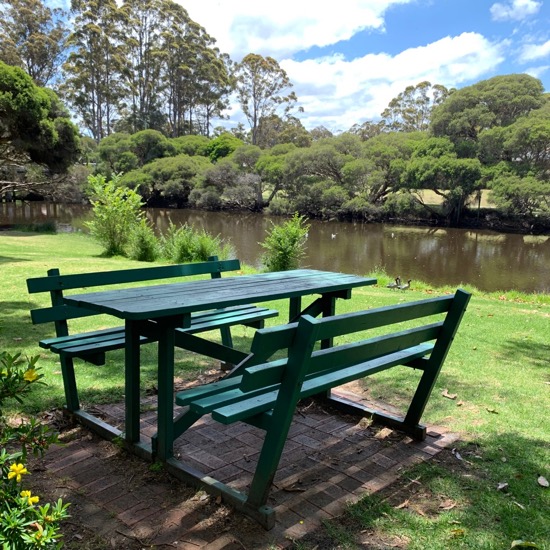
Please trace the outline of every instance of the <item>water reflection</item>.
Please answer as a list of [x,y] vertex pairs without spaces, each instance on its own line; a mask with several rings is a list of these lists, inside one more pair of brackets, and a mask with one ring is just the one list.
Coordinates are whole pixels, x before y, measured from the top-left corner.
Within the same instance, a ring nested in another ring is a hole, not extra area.
[[[399,275],[402,279],[423,280],[435,285],[449,284],[454,285],[471,284],[483,290],[508,290],[515,289],[527,292],[550,292],[550,236],[533,236],[469,230],[396,226],[386,225],[311,221],[305,265],[315,268],[362,274],[382,267],[392,277]],[[241,261],[258,267],[262,250],[259,244],[272,223],[280,223],[283,219],[249,213],[217,213],[189,210],[148,209],[147,216],[160,231],[165,230],[171,221],[177,225],[187,223],[228,239],[232,242]],[[41,222],[54,219],[65,229],[83,226],[83,221],[90,211],[88,207],[77,205],[56,205],[45,203],[31,203],[22,207],[9,204],[0,204],[0,224]]]

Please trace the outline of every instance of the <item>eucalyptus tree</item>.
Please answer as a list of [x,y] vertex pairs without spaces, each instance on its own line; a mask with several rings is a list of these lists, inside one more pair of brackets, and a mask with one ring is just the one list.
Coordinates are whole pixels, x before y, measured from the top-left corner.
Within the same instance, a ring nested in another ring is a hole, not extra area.
[[294,92],[282,94],[293,86],[288,76],[273,57],[264,57],[258,54],[250,53],[244,57],[242,61],[236,64],[235,70],[236,86],[237,93],[242,110],[250,125],[252,133],[252,144],[257,145],[260,141],[260,121],[277,113],[278,108],[283,107],[283,111],[286,116],[298,99]]
[[33,79],[38,86],[51,85],[55,80],[59,68],[65,56],[65,41],[68,31],[64,21],[65,12],[57,7],[53,9],[47,6],[40,0],[2,0],[0,4],[0,59],[6,63],[24,69]]
[[121,77],[126,64],[124,42],[124,25],[126,21],[124,11],[118,7],[116,0],[72,0],[71,7],[74,28],[67,41],[71,51],[64,65],[65,78],[61,90],[95,140],[98,141],[112,132],[119,115],[121,99],[125,96]]
[[382,133],[385,129],[384,121],[380,121],[376,122],[372,121],[366,121],[361,124],[355,123],[348,131],[348,133],[356,135],[360,137],[362,141],[366,141],[371,138]]
[[164,7],[166,3],[162,0],[125,0],[120,10],[124,15],[124,36],[123,40],[125,64],[121,74],[124,90],[125,100],[122,114],[124,119],[124,130],[133,133],[141,130],[152,129],[161,130],[163,126],[163,117],[161,113],[161,105],[162,83],[160,78],[161,72],[161,38],[160,34],[164,21]]
[[161,78],[164,84],[165,104],[169,127],[169,134],[173,137],[196,133],[208,134],[211,119],[220,114],[225,107],[231,84],[228,68],[229,58],[214,47],[215,40],[206,33],[205,29],[191,19],[183,7],[170,0],[165,0],[163,14],[166,20],[162,32],[161,49],[163,57]]
[[257,136],[257,145],[263,149],[268,149],[276,145],[286,143],[292,143],[298,147],[309,147],[312,142],[312,138],[310,134],[304,127],[300,120],[294,116],[286,116],[283,118],[276,114],[272,114],[266,117],[262,117],[259,122]]
[[433,108],[442,103],[449,96],[449,91],[445,86],[437,84],[433,85],[428,81],[424,81],[414,86],[409,86],[396,97],[392,99],[385,110],[381,113],[383,126],[385,130],[407,132],[424,131],[428,130],[430,122],[431,115]]

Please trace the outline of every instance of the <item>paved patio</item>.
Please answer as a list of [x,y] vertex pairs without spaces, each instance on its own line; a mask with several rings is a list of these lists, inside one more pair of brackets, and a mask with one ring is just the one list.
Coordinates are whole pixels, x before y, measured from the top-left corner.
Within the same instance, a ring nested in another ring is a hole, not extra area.
[[[329,412],[312,403],[300,408],[295,417],[268,503],[276,509],[277,521],[273,530],[266,531],[251,520],[225,506],[215,498],[188,487],[167,475],[156,475],[141,459],[123,454],[116,446],[90,435],[51,449],[45,459],[46,471],[60,487],[59,495],[71,503],[71,494],[79,494],[85,517],[90,518],[87,528],[97,534],[157,547],[216,550],[283,548],[318,528],[323,519],[341,515],[347,504],[358,501],[362,496],[381,490],[396,480],[405,468],[429,459],[454,442],[456,437],[434,427],[430,429],[426,441],[419,443],[390,429],[371,426],[363,419]],[[175,452],[200,470],[238,489],[245,489],[251,480],[262,440],[262,431],[240,423],[224,426],[206,417],[176,441]],[[155,397],[144,399],[141,429],[145,440],[155,431],[156,414]],[[123,405],[105,405],[94,408],[111,424],[120,424],[123,417]],[[358,397],[339,391],[343,396],[361,401]]]

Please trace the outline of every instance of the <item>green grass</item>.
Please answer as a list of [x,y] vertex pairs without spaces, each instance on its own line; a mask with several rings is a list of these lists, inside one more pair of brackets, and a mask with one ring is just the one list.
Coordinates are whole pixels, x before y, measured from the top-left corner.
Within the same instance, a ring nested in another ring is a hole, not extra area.
[[[550,491],[537,484],[538,475],[550,477],[550,295],[516,293],[483,293],[468,287],[474,294],[423,418],[428,425],[439,425],[460,434],[461,443],[457,445],[464,460],[433,461],[403,473],[402,480],[414,480],[421,492],[404,494],[420,507],[400,507],[394,493],[368,497],[349,509],[344,517],[328,522],[322,533],[323,548],[361,548],[368,538],[411,549],[466,548],[492,549],[509,548],[514,540],[533,541],[539,548],[550,549]],[[27,295],[25,278],[45,275],[48,268],[57,267],[64,273],[130,268],[143,265],[123,258],[101,258],[101,248],[87,236],[78,234],[49,235],[8,231],[0,233],[0,262],[3,284],[0,293],[0,350],[38,355],[48,387],[35,392],[25,404],[25,412],[31,415],[63,404],[62,383],[56,356],[39,348],[38,340],[52,334],[53,327],[30,324],[29,309],[48,303],[47,296]],[[119,401],[123,396],[122,351],[109,354],[106,366],[77,365],[77,374],[84,404]],[[407,293],[384,288],[391,277],[378,272],[379,285],[354,290],[352,300],[339,300],[336,311],[342,313],[452,292],[454,288],[434,288],[418,282]],[[393,369],[364,380],[369,395],[403,408],[417,379],[415,373],[405,369]],[[182,379],[195,379],[202,371],[216,368],[213,362],[178,350],[176,360],[176,375]],[[143,392],[156,384],[154,345],[143,349]],[[245,349],[250,345],[253,329],[236,329],[236,345]],[[78,320],[73,330],[97,329],[98,317]],[[269,325],[279,323],[286,319],[288,303],[274,302],[269,305],[281,310],[281,318],[268,320]],[[443,389],[458,396],[453,401],[442,395]],[[501,481],[509,484],[507,492],[496,490]],[[103,327],[117,321],[107,317],[100,319]],[[302,541],[299,548],[314,548],[315,544]],[[447,510],[437,505],[452,501],[453,507]]]

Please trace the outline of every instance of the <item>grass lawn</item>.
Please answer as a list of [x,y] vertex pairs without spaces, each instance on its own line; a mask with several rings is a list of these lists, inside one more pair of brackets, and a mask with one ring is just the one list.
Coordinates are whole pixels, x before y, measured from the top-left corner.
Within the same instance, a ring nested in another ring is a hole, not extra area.
[[[451,460],[433,461],[403,473],[402,483],[389,493],[364,498],[341,518],[326,523],[323,532],[298,544],[298,548],[360,548],[365,534],[388,544],[384,546],[417,549],[469,548],[490,549],[510,548],[515,541],[531,542],[538,548],[550,549],[550,490],[539,483],[539,477],[550,478],[550,295],[489,294],[466,287],[474,294],[422,421],[460,433],[461,442]],[[86,235],[74,234],[53,235],[0,231],[0,264],[3,284],[0,293],[0,350],[38,355],[47,386],[30,394],[23,412],[33,414],[63,405],[62,385],[57,356],[38,348],[37,340],[53,334],[53,327],[30,324],[29,308],[47,304],[47,296],[27,295],[25,279],[44,275],[49,268],[58,267],[63,273],[118,269],[144,266],[123,258],[101,258],[100,248]],[[77,372],[83,404],[120,401],[123,395],[122,352],[113,352],[103,368],[79,363]],[[405,293],[384,288],[390,278],[384,274],[370,274],[378,277],[380,285],[354,290],[352,300],[337,302],[338,313],[420,299],[455,290],[451,288],[433,288],[419,283]],[[364,380],[365,389],[374,397],[398,406],[405,404],[417,375],[408,369],[393,369]],[[207,360],[178,351],[176,369],[180,379],[195,379],[204,370],[215,366]],[[143,392],[155,384],[155,346],[143,350]],[[246,349],[253,334],[253,329],[236,329],[236,345]],[[98,329],[98,317],[77,320],[73,330]],[[268,305],[281,311],[281,318],[267,320],[268,324],[280,323],[286,316],[288,303],[273,302]],[[114,324],[116,320],[106,317],[99,321],[104,327]]]

